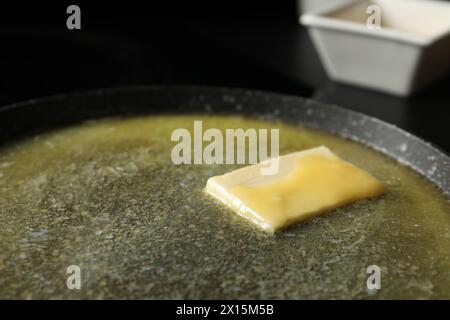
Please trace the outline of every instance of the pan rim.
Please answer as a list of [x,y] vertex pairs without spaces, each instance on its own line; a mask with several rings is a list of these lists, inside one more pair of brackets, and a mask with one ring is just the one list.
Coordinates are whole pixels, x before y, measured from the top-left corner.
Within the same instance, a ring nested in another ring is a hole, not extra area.
[[[5,105],[0,107],[0,114],[4,114],[8,112],[12,112],[18,109],[35,105],[39,105],[83,97],[107,95],[109,94],[157,91],[161,92],[166,91],[180,91],[192,93],[217,94],[238,94],[265,97],[269,96],[278,99],[288,99],[298,103],[302,102],[312,106],[320,106],[320,108],[344,115],[350,118],[356,118],[363,119],[382,129],[387,129],[419,145],[433,153],[433,157],[438,157],[437,161],[442,161],[448,163],[450,168],[450,153],[431,142],[407,131],[395,125],[375,117],[340,106],[336,104],[326,103],[292,94],[286,94],[272,91],[260,90],[232,87],[197,85],[134,85],[132,86],[122,86],[75,91],[68,93],[60,93],[37,98],[33,98]],[[376,143],[369,141],[354,134],[336,131],[313,123],[304,122],[297,119],[297,123],[306,125],[338,136],[361,144],[383,154],[416,172],[439,188],[447,197],[450,197],[450,183],[445,183],[446,179],[450,181],[450,170],[443,172],[444,176],[440,179],[433,177],[433,173],[428,172],[415,165],[411,159],[405,158],[388,149]],[[290,122],[282,117],[275,117],[282,121]],[[150,109],[148,114],[151,114]]]

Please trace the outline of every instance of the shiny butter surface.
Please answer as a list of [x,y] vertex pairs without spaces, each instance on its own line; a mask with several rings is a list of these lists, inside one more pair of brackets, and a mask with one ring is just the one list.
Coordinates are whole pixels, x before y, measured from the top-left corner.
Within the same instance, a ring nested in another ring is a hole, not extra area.
[[368,173],[361,169],[341,159],[327,148],[323,146],[303,151],[292,153],[279,158],[279,170],[277,174],[267,176],[261,175],[260,170],[261,164],[254,165],[242,168],[223,175],[210,178],[207,183],[206,191],[223,202],[240,215],[248,219],[268,232],[274,232],[290,225],[362,199],[378,196],[385,192],[384,185]]

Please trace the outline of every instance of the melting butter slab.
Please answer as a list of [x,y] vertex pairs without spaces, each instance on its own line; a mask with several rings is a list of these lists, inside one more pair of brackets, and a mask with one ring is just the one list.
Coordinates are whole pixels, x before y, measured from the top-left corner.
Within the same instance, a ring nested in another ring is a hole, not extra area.
[[384,185],[368,173],[352,164],[341,159],[326,147],[322,146],[307,150],[293,153],[279,157],[278,162],[279,169],[275,175],[261,175],[261,166],[267,165],[267,161],[249,166],[219,176],[215,176],[209,179],[206,186],[206,192],[217,198],[241,216],[249,220],[263,229],[272,233],[293,224],[319,215],[331,210],[354,202],[363,199],[379,196],[385,192]]

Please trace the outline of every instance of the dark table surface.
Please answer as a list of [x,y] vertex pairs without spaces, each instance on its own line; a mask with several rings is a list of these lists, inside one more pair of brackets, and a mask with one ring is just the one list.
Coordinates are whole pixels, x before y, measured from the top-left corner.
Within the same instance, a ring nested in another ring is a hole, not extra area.
[[406,99],[398,98],[380,93],[339,84],[328,80],[305,29],[298,25],[295,8],[287,7],[272,12],[267,6],[250,15],[161,14],[149,17],[138,8],[120,8],[113,12],[105,12],[99,9],[82,7],[82,30],[70,32],[65,25],[65,7],[60,5],[52,8],[43,20],[31,12],[4,10],[0,13],[0,73],[0,106],[19,101],[59,93],[107,87],[142,84],[190,84],[251,88],[305,96],[368,114],[399,126],[433,143],[450,152],[450,84],[450,75],[416,96]]

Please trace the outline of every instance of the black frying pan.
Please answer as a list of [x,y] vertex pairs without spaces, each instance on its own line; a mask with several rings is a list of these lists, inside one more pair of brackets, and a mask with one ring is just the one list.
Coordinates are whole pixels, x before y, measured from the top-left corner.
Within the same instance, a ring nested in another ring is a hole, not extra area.
[[[298,228],[274,238],[244,227],[235,228],[228,221],[227,211],[214,215],[202,208],[202,202],[193,203],[191,215],[195,225],[196,210],[212,219],[226,224],[221,241],[216,238],[217,229],[207,230],[200,225],[194,226],[197,233],[192,236],[177,203],[172,204],[178,219],[174,225],[169,218],[154,233],[151,225],[145,225],[145,211],[126,219],[139,224],[144,220],[139,233],[130,224],[125,224],[125,239],[132,233],[136,236],[130,244],[122,238],[112,242],[108,239],[98,243],[85,239],[83,243],[69,243],[67,252],[53,254],[41,249],[33,259],[25,255],[12,258],[19,263],[10,271],[11,281],[8,277],[8,271],[3,271],[0,277],[0,297],[75,298],[324,298],[365,298],[371,295],[362,291],[366,275],[365,269],[369,263],[377,262],[379,247],[390,254],[392,263],[397,263],[395,243],[371,245],[381,232],[389,231],[389,225],[379,224],[367,235],[351,230],[353,218],[342,215],[338,218],[351,224],[341,229],[333,227],[332,217]],[[286,122],[314,127],[367,145],[407,165],[437,185],[446,195],[450,195],[450,158],[432,145],[391,125],[365,115],[298,97],[269,93],[230,89],[187,87],[136,87],[104,90],[57,96],[15,104],[0,109],[0,143],[14,142],[19,137],[48,128],[62,126],[86,119],[106,116],[163,113],[239,114],[270,119],[281,119]],[[61,275],[67,263],[77,263],[81,256],[88,288],[76,293],[65,289],[65,273]],[[432,296],[432,292],[408,291],[407,286],[401,295],[389,295],[389,285],[395,288],[396,283],[387,284],[386,297],[396,298]],[[340,245],[329,241],[324,230],[338,238],[345,232],[350,249],[342,249]],[[33,246],[36,237],[44,238],[53,231],[34,229],[18,235],[31,237]],[[369,257],[359,253],[357,247],[362,240],[367,248],[371,252]],[[400,269],[401,276],[414,274],[414,269],[407,271]],[[260,274],[255,281],[252,271],[256,265]],[[285,281],[277,282],[278,276],[272,277],[275,269]],[[449,291],[437,293],[437,297],[448,297]],[[143,189],[143,197],[158,201],[158,197],[151,198]],[[169,173],[171,179],[178,182],[177,173]],[[388,238],[393,239],[409,235],[395,234]],[[330,274],[333,278],[333,287],[327,280]],[[446,257],[437,255],[439,260],[445,262]],[[409,285],[406,279],[398,278],[405,285]],[[95,231],[89,229],[88,237]],[[395,267],[402,268],[402,261]]]
[[201,112],[219,114],[236,113],[253,116],[261,116],[280,119],[321,129],[364,144],[385,154],[412,168],[436,184],[446,195],[450,195],[450,157],[429,143],[392,125],[363,114],[299,97],[270,93],[231,89],[188,87],[133,87],[102,90],[56,96],[14,104],[0,109],[0,142],[5,142],[17,136],[40,129],[67,124],[90,118],[96,118],[104,116],[153,113],[184,113]]

